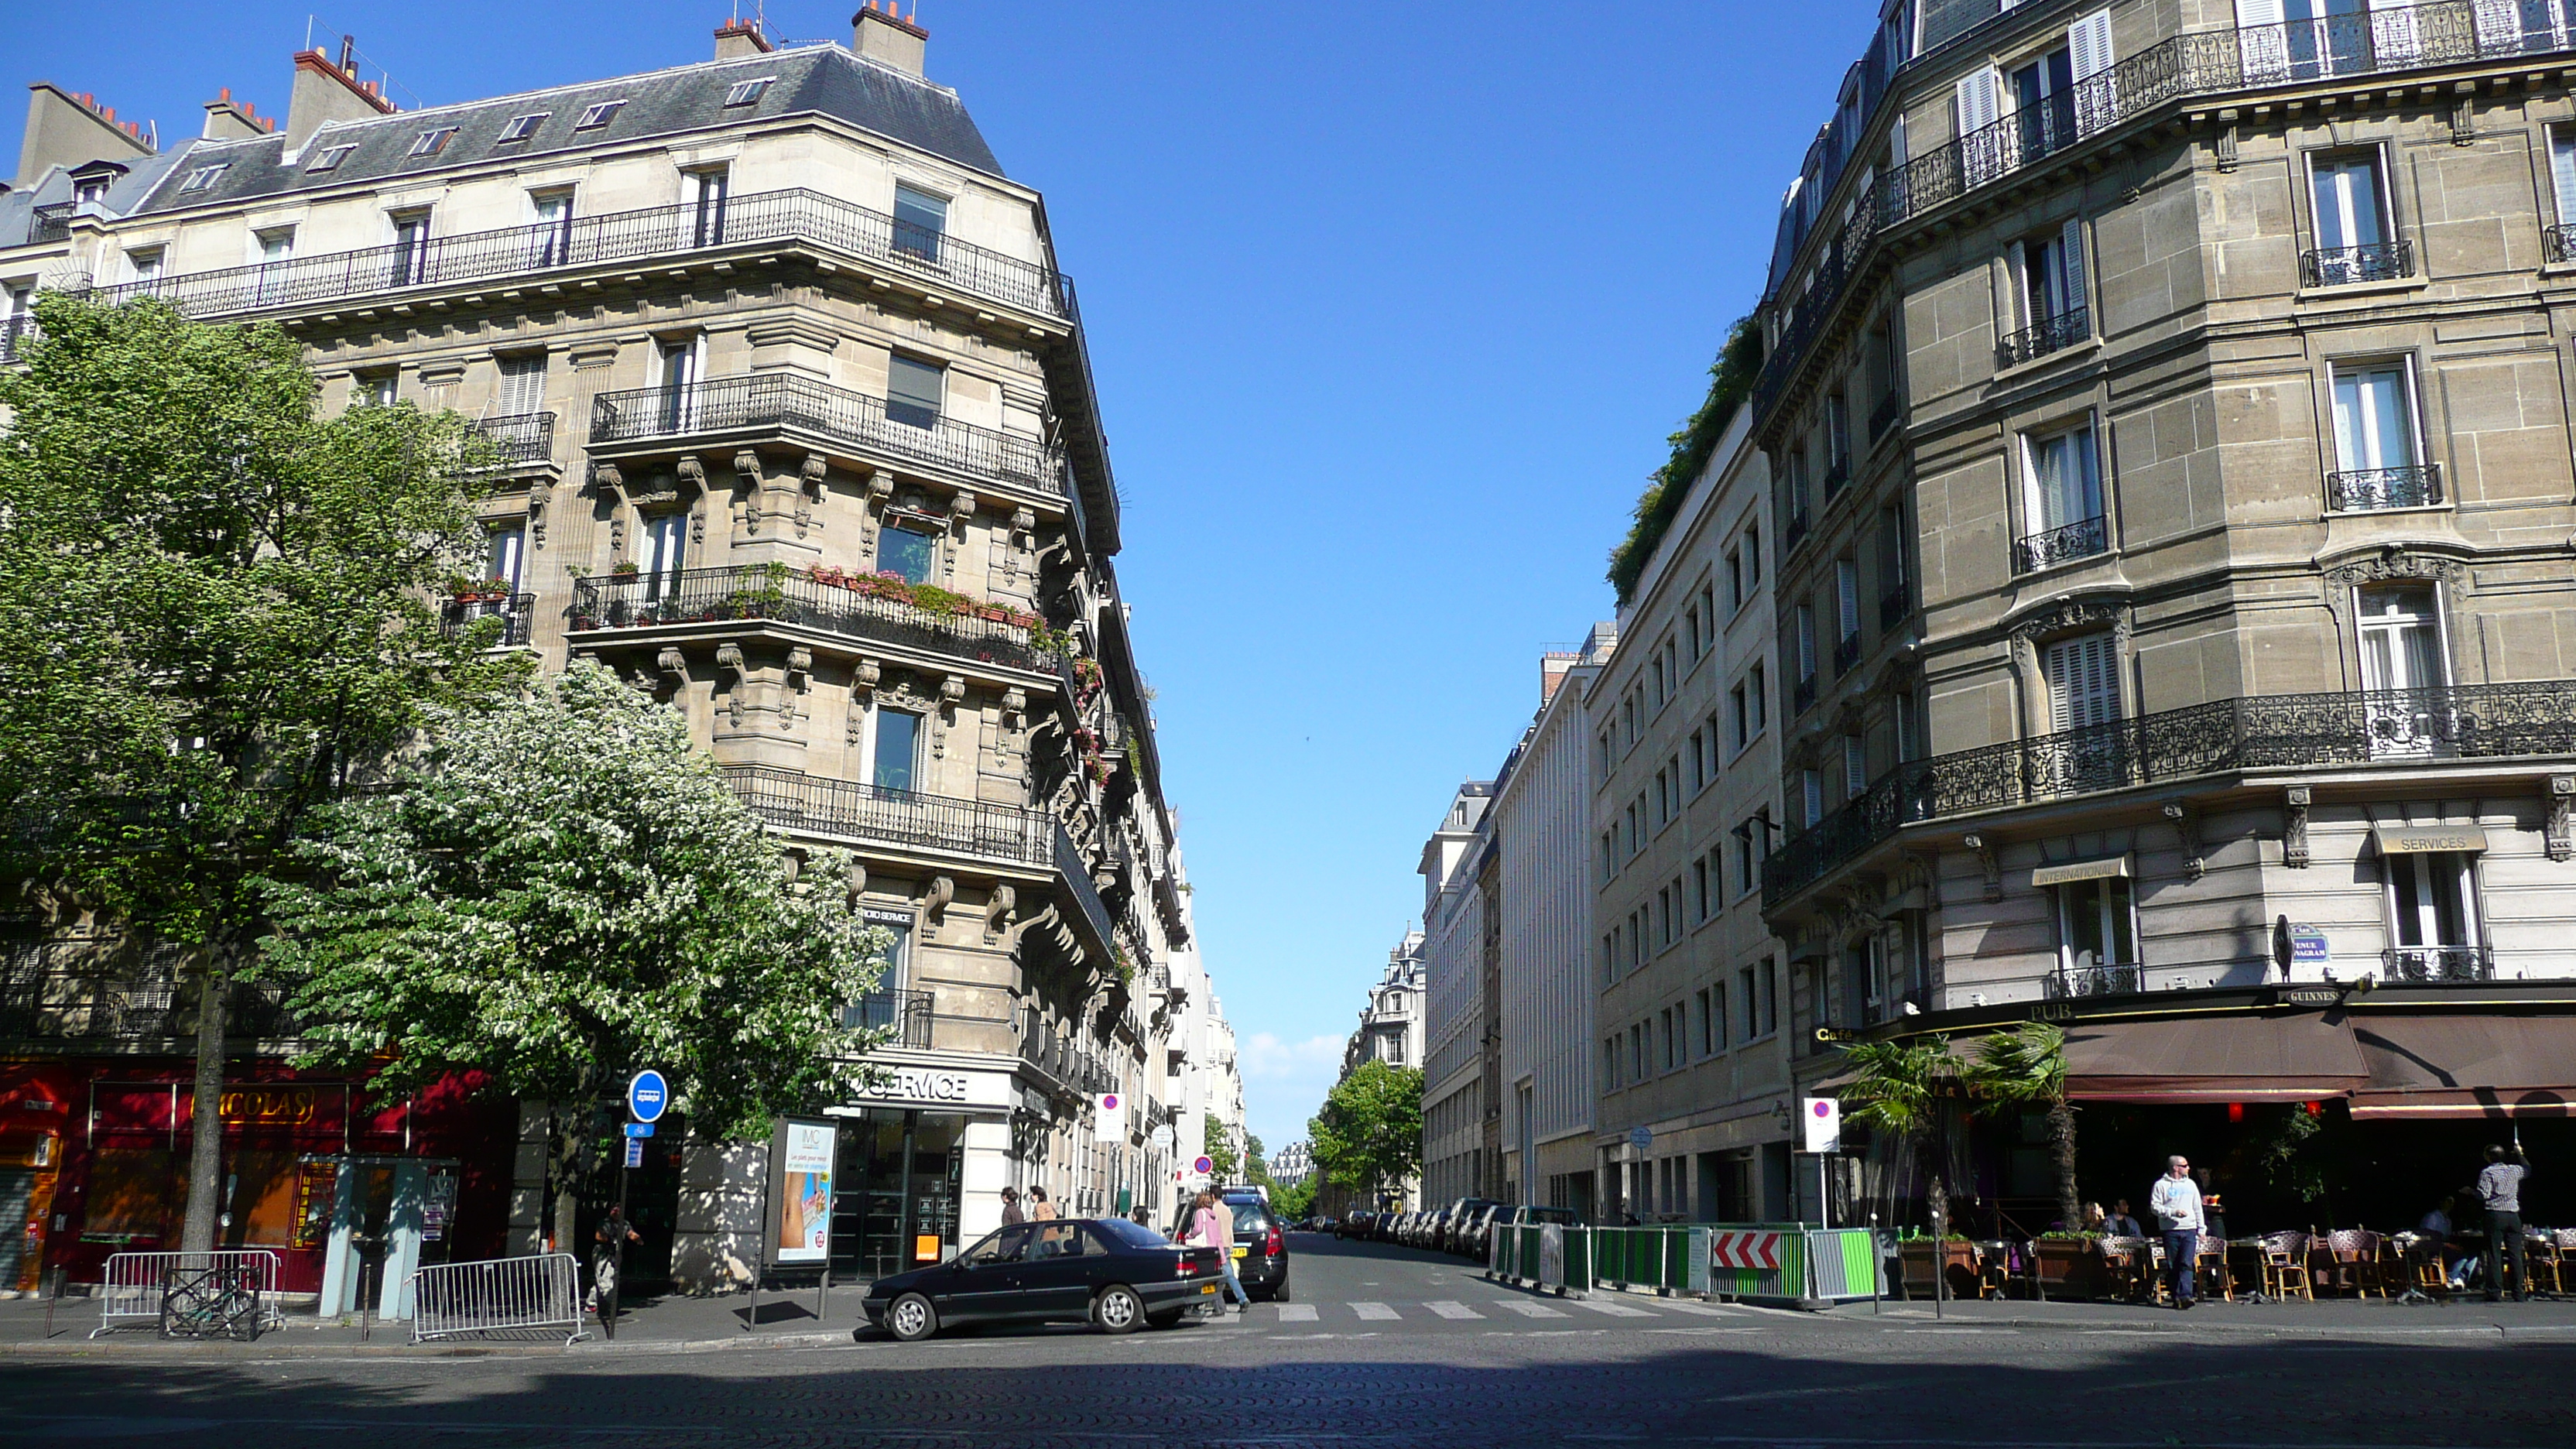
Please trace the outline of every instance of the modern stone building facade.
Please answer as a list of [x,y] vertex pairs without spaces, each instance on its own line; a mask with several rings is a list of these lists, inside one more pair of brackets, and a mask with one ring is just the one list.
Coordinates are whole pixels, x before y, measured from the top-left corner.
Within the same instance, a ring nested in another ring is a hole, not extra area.
[[1761,917],[1758,870],[1778,817],[1778,685],[1772,648],[1770,487],[1764,456],[1749,445],[1749,415],[1740,408],[1638,582],[1619,624],[1620,652],[1589,683],[1587,713],[1596,784],[1587,854],[1596,891],[1590,959],[1599,1097],[1593,1125],[1605,1219],[1778,1221],[1789,1212],[1791,1108],[1781,949]]
[[[1762,315],[1769,344],[1752,426],[1774,476],[1784,714],[1780,774],[1795,835],[1765,865],[1764,909],[1790,948],[1797,1037],[1962,1028],[2036,1015],[2072,1022],[2156,1016],[2173,1085],[2144,1086],[2141,1027],[2088,1027],[2069,1046],[2079,1094],[2114,1101],[2341,1099],[2363,1118],[2405,1095],[2395,1052],[2363,1074],[2322,1072],[2297,1042],[2342,1027],[2291,1008],[2365,1000],[2392,1041],[2424,1012],[2564,1020],[2576,886],[2576,564],[2566,280],[2576,188],[2576,110],[2565,81],[2576,38],[2552,9],[2449,1],[2298,19],[2271,2],[2028,4],[1934,0],[1891,7],[1789,196]],[[2504,1051],[2500,1100],[2563,1082]]]
[[1491,978],[1499,964],[1495,911],[1499,908],[1498,858],[1490,809],[1494,782],[1470,780],[1459,788],[1439,829],[1425,842],[1419,869],[1425,892],[1424,937],[1425,1017],[1423,1193],[1427,1204],[1445,1205],[1460,1197],[1499,1197],[1499,992]]
[[[1428,990],[1425,935],[1410,929],[1390,952],[1380,981],[1369,989],[1368,1000],[1358,1013],[1358,1024],[1346,1043],[1339,1076],[1344,1079],[1369,1061],[1382,1061],[1393,1067],[1421,1070],[1426,1055]],[[1356,1210],[1372,1210],[1380,1205],[1355,1190],[1355,1186],[1326,1178],[1318,1188],[1316,1211],[1337,1215]],[[1402,1210],[1422,1203],[1420,1178],[1386,1187],[1378,1196]]]
[[[893,1029],[884,1088],[845,1106],[835,1261],[845,1272],[892,1272],[995,1225],[1002,1187],[1045,1185],[1072,1212],[1161,1204],[1208,1111],[1242,1117],[1229,1037],[1195,950],[1188,891],[1115,565],[1120,512],[1073,286],[1058,268],[1041,194],[1004,174],[956,94],[924,78],[924,32],[874,3],[857,14],[850,44],[776,48],[748,24],[718,31],[715,59],[642,75],[406,113],[324,54],[297,55],[293,107],[281,131],[227,100],[210,106],[204,138],[160,154],[86,102],[40,86],[17,191],[0,198],[0,283],[14,318],[34,287],[84,288],[107,301],[155,295],[204,318],[277,321],[303,340],[332,405],[415,404],[464,412],[502,449],[506,479],[485,506],[490,581],[448,606],[456,626],[498,615],[502,641],[553,665],[595,658],[686,715],[735,788],[792,851],[825,844],[858,852],[851,885],[898,942],[883,990],[850,1008],[854,1020]],[[746,1161],[708,1146],[684,1162],[674,1271],[684,1283],[718,1283],[750,1255]],[[523,1192],[514,1219],[533,1243],[541,1204]]]

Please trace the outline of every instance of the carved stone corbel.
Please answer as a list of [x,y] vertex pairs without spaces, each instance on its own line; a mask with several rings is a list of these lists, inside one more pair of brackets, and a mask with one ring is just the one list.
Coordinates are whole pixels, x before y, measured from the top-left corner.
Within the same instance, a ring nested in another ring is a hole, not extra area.
[[2562,863],[2576,857],[2576,775],[2553,775],[2548,779],[2549,806],[2545,829],[2545,848],[2550,860]]
[[693,457],[684,457],[677,462],[676,469],[679,481],[694,488],[696,495],[689,506],[690,538],[692,545],[703,546],[705,533],[707,487],[704,467],[701,461]]
[[656,660],[656,667],[664,688],[675,693],[684,686],[687,676],[686,660],[682,651],[677,646],[666,646],[659,651]]
[[1999,902],[2003,899],[2002,877],[1997,853],[1981,834],[1971,833],[1964,836],[1963,843],[1976,854],[1983,876],[1983,899],[1990,903]]
[[864,862],[852,858],[846,867],[845,878],[849,901],[854,907],[865,890],[868,880],[868,875]]
[[1005,691],[1002,698],[1003,722],[1006,728],[1017,729],[1024,727],[1027,707],[1027,697],[1025,689],[1013,685]]
[[806,538],[812,529],[815,516],[823,504],[826,495],[828,460],[821,454],[809,453],[804,458],[800,472],[800,488],[795,518],[798,538]]
[[953,525],[962,534],[975,515],[978,504],[975,494],[961,490],[952,497],[950,505],[950,517]]
[[1033,510],[1026,507],[1019,507],[1014,510],[1009,520],[1009,528],[1011,540],[1023,547],[1034,547],[1034,535],[1036,520]]
[[944,923],[944,912],[955,896],[955,884],[953,878],[944,873],[932,877],[922,898],[921,907],[925,920],[933,924]]
[[2163,816],[2174,823],[2181,845],[2184,873],[2187,880],[2197,883],[2206,873],[2205,855],[2200,841],[2198,812],[2186,801],[2168,801],[2162,807]]
[[719,644],[716,656],[719,690],[723,687],[725,672],[730,671],[732,675],[732,687],[726,691],[730,721],[736,727],[742,723],[745,711],[748,680],[746,661],[739,645],[731,642]]
[[810,690],[813,659],[811,649],[801,645],[790,648],[786,661],[785,686],[792,694],[783,691],[780,699],[779,728],[785,730],[792,729],[800,716],[810,715],[810,705],[800,708],[798,697],[806,695]]
[[531,483],[527,505],[528,535],[531,548],[541,550],[545,547],[551,495],[551,483],[541,479]]
[[2291,868],[2305,868],[2311,863],[2308,838],[2309,810],[2312,803],[2312,787],[2290,786],[2285,788],[2284,864]]
[[609,523],[612,562],[627,561],[627,515],[629,508],[620,471],[614,463],[602,462],[594,466],[592,476],[594,488],[611,502]]
[[993,889],[988,907],[986,922],[986,936],[988,940],[997,940],[1008,932],[1017,908],[1015,887],[1008,883],[1001,883]]
[[760,527],[759,491],[762,479],[761,462],[756,452],[746,448],[733,455],[732,466],[736,476],[733,503],[741,526],[746,534],[757,535]]

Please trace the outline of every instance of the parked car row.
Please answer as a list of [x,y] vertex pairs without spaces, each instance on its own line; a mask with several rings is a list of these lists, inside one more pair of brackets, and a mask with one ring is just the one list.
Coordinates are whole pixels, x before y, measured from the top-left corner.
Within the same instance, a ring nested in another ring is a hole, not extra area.
[[1579,1221],[1572,1211],[1560,1208],[1519,1206],[1474,1197],[1460,1198],[1445,1208],[1399,1212],[1356,1212],[1329,1225],[1336,1238],[1381,1241],[1482,1260],[1490,1256],[1492,1233],[1497,1225],[1555,1222],[1570,1225]]

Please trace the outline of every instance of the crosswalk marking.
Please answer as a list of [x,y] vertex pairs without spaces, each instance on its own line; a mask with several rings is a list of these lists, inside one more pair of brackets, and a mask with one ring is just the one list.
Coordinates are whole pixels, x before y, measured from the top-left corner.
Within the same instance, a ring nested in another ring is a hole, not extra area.
[[1497,1306],[1533,1319],[1548,1318],[1562,1319],[1570,1316],[1556,1308],[1538,1302],[1510,1299],[1498,1300]]
[[1392,1321],[1400,1318],[1398,1312],[1387,1304],[1379,1302],[1354,1302],[1349,1305],[1361,1320],[1376,1321]]
[[1609,1316],[1630,1317],[1652,1317],[1656,1315],[1650,1311],[1621,1304],[1586,1298],[1569,1300],[1582,1308]]
[[1286,1303],[1278,1305],[1280,1322],[1315,1322],[1319,1320],[1318,1306],[1310,1303]]
[[1460,1320],[1482,1320],[1484,1315],[1459,1302],[1452,1301],[1426,1302],[1425,1307],[1443,1319]]
[[1730,1308],[1682,1300],[1662,1300],[1657,1304],[1660,1308],[1681,1313],[1714,1317],[1740,1317],[1738,1310]]

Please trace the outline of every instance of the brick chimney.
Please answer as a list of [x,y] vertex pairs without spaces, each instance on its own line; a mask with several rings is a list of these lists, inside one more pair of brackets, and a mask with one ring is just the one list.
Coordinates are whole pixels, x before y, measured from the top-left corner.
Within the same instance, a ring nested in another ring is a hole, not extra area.
[[377,83],[360,81],[348,69],[354,58],[354,47],[344,38],[340,62],[336,64],[320,50],[298,52],[293,58],[295,72],[285,133],[287,149],[296,150],[327,122],[367,120],[397,110]]
[[714,30],[715,43],[714,58],[718,60],[741,58],[771,52],[774,48],[755,22],[736,20]]
[[33,82],[15,184],[22,188],[33,184],[52,166],[70,167],[101,158],[121,161],[154,154],[154,147],[143,135],[138,123],[116,121],[113,108],[101,107],[90,93],[75,95],[47,82]]
[[253,139],[269,134],[275,130],[275,119],[256,117],[254,104],[246,101],[234,102],[229,87],[224,87],[216,100],[205,103],[206,119],[202,137],[208,140]]
[[897,13],[897,0],[862,0],[862,9],[853,16],[854,36],[853,49],[861,56],[877,60],[915,77],[923,76],[927,31]]

